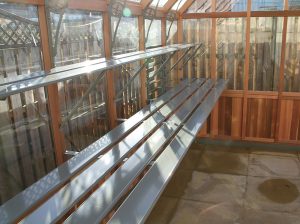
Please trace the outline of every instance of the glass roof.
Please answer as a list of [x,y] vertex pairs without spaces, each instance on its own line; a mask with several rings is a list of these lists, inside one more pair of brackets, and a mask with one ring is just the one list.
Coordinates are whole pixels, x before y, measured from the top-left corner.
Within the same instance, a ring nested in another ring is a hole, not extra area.
[[176,10],[176,11],[180,9],[187,0],[177,0],[177,2],[173,5],[172,10]]
[[128,0],[131,2],[140,3],[142,1],[140,0]]
[[153,0],[151,4],[151,6],[156,7],[156,6],[158,2],[158,7],[163,7],[166,3],[168,0]]

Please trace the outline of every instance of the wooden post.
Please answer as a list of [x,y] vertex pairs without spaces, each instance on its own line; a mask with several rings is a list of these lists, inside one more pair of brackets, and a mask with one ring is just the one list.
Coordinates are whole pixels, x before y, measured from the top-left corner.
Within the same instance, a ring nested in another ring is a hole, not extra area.
[[[285,60],[286,42],[287,32],[288,18],[289,17],[285,16],[283,21],[282,40],[281,52],[280,69],[279,75],[278,90],[278,96],[277,113],[276,126],[275,137],[275,141],[279,142],[281,138],[280,127],[281,112],[282,98],[282,94],[284,90],[284,80],[285,64]],[[288,0],[284,0],[284,10],[288,10]]]
[[245,139],[246,135],[247,107],[248,101],[247,103],[248,95],[248,88],[249,74],[250,54],[250,38],[251,18],[251,0],[248,0],[247,7],[246,29],[246,39],[245,56],[244,75],[244,89],[243,108],[242,128],[242,139]]
[[[144,68],[141,72],[140,76],[141,90],[140,88],[141,100],[141,106],[144,107],[147,103],[147,96],[146,77],[146,68]],[[138,16],[138,20],[139,38],[139,50],[144,51],[145,49],[145,28],[144,17],[142,16]],[[140,65],[141,65],[145,62],[141,60]]]
[[[107,114],[108,116],[110,129],[113,129],[117,124],[116,120],[117,120],[116,106],[114,101],[115,99],[115,92],[113,72],[112,70],[108,70],[106,73],[106,79],[107,99]],[[111,46],[111,25],[109,12],[105,12],[101,15],[103,15],[103,28],[104,46],[105,56],[108,60],[112,57]]]
[[[178,44],[182,44],[183,42],[183,21],[181,17],[181,15],[178,20],[177,32],[178,38]],[[177,72],[177,80],[181,80],[183,77],[183,71],[182,64],[183,66],[183,62],[182,60],[178,63],[177,67],[182,69],[178,69]],[[180,58],[182,54],[182,52],[178,52],[178,58]]]
[[[211,51],[210,55],[211,65],[211,79],[213,80],[217,80],[216,67],[216,18],[212,18],[211,40]],[[218,135],[218,102],[211,113],[211,129],[210,131],[211,137],[214,137]],[[212,0],[212,7],[211,5],[212,12],[215,12],[216,8],[216,0]]]
[[161,40],[162,46],[166,46],[166,40],[167,42],[166,37],[166,18],[162,18],[161,21]]
[[[58,165],[64,162],[64,152],[65,148],[64,141],[64,137],[60,130],[61,119],[60,112],[59,102],[58,101],[59,97],[58,88],[57,84],[52,84],[46,87],[48,95],[48,105],[50,113],[50,123],[51,127],[56,159],[57,165]],[[48,34],[46,15],[46,10],[44,5],[40,5],[38,8],[39,23],[40,27],[41,43],[41,47],[43,54],[44,70],[49,71],[52,65],[51,60],[51,56],[49,43]]]

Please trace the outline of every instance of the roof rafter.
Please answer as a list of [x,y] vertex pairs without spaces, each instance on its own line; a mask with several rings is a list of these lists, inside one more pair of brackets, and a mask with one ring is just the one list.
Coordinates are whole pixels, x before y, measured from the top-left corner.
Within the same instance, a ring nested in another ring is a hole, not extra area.
[[176,4],[177,0],[168,0],[164,6],[163,7],[163,12],[168,13],[171,8],[174,7],[172,6]]
[[181,16],[184,12],[185,13],[186,10],[193,4],[195,0],[188,0],[182,5],[183,6],[179,8],[178,12]]

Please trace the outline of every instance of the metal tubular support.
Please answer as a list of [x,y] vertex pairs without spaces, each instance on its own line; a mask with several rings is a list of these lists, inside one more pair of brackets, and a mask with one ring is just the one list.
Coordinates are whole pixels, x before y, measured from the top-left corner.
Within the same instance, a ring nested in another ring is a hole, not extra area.
[[67,122],[74,114],[81,104],[82,104],[84,100],[96,86],[102,79],[104,76],[104,72],[106,71],[104,71],[100,73],[94,81],[89,87],[81,98],[75,105],[68,114],[62,121],[61,126]]
[[171,72],[177,65],[188,53],[193,47],[191,47],[187,49],[184,53],[174,64],[169,70],[167,73]]
[[154,73],[152,76],[153,77],[157,75],[164,67],[170,60],[174,55],[176,52],[177,51],[173,52],[171,53],[173,54],[169,55],[169,56],[163,63]]
[[[119,16],[118,17],[118,21],[116,27],[116,29],[114,30],[113,39],[112,37],[111,52],[115,44],[117,33],[122,17],[123,9],[125,8],[127,1],[128,0],[117,0],[115,1],[111,1],[110,3],[110,7],[111,15]],[[118,7],[121,6],[121,8]],[[115,7],[117,8],[114,8]]]
[[[151,18],[149,19],[151,20],[146,34],[145,39],[145,45],[147,42],[151,26],[153,21],[156,16],[156,14],[160,0],[158,0],[155,7],[153,15],[152,16],[150,12],[149,14]],[[145,13],[149,8],[151,10],[152,11],[149,7],[150,7],[150,6],[151,2],[144,10]],[[147,17],[145,16],[144,16],[145,18]]]
[[201,44],[200,44],[188,58],[189,59],[185,60],[181,68],[179,69],[182,69],[186,64],[189,60],[195,57],[198,50],[202,47],[204,46]]
[[119,100],[118,99],[121,95],[134,80],[145,67],[148,62],[147,58],[146,60],[143,64],[135,73],[123,87],[116,95],[115,97],[115,101]]

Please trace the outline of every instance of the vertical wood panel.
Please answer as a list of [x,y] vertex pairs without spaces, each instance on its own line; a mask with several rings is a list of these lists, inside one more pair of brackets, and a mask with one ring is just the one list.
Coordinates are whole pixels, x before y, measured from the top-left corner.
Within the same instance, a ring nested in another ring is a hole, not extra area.
[[[56,159],[57,164],[60,164],[64,162],[64,149],[65,151],[64,143],[64,139],[62,134],[60,131],[60,125],[61,121],[59,104],[58,99],[59,99],[58,90],[57,84],[52,84],[47,87],[48,97],[48,104],[50,113],[51,121],[51,125],[53,137]],[[51,68],[51,60],[50,47],[48,37],[49,37],[47,28],[46,15],[45,6],[39,6],[38,9],[40,29],[40,33],[41,37],[44,66],[44,69],[48,72]]]
[[[217,79],[216,74],[216,20],[218,19],[212,17],[211,41],[211,50],[210,57],[211,63],[211,77],[214,81],[215,80]],[[217,136],[218,134],[218,113],[219,115],[218,109],[218,105],[217,103],[211,113],[211,126],[210,133],[212,137]],[[211,5],[212,12],[215,12],[216,8],[216,0],[212,0],[212,7]]]
[[[112,129],[117,125],[116,120],[117,119],[116,106],[114,101],[115,97],[114,77],[112,76],[114,75],[112,70],[110,70],[106,72],[106,82],[107,102],[107,111],[109,119],[110,129]],[[106,58],[111,58],[112,54],[111,49],[111,25],[109,12],[104,12],[103,15],[103,27],[104,49]]]

